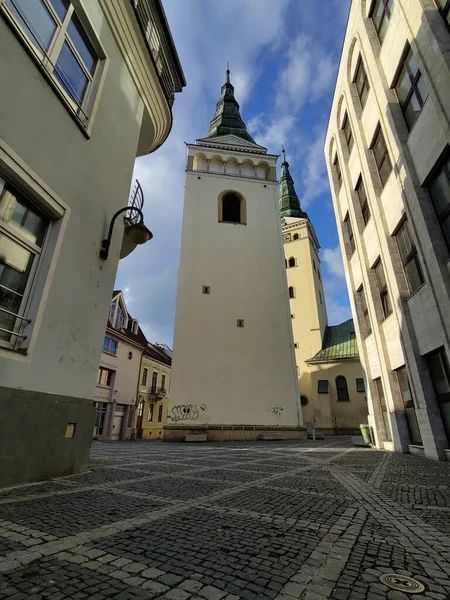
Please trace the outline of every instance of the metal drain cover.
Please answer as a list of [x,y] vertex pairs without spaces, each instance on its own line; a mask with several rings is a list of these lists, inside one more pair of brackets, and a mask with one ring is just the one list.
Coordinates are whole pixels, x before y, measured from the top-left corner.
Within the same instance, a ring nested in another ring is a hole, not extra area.
[[410,577],[400,574],[393,573],[389,574],[384,574],[379,577],[380,582],[393,589],[399,591],[409,594],[414,594],[423,592],[425,590],[425,586],[419,581]]

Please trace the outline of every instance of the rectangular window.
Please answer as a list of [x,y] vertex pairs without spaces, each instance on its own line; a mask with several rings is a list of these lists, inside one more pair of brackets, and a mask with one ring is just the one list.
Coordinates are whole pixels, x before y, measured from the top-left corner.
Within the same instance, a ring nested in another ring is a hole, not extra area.
[[117,355],[117,350],[118,342],[107,336],[105,336],[104,341],[103,348],[103,352],[105,352],[113,355]]
[[347,112],[344,118],[343,128],[344,134],[346,140],[347,146],[349,153],[351,153],[354,143],[350,121],[348,117],[348,116]]
[[161,404],[158,409],[158,422],[162,422],[163,411],[163,407]]
[[354,255],[353,254],[355,250],[355,242],[352,228],[350,220],[349,214],[348,211],[344,220],[344,224],[346,231],[348,239],[348,243],[350,248],[350,255]]
[[365,383],[363,378],[356,378],[356,391],[360,393],[364,393],[366,391],[365,388]]
[[450,439],[450,371],[445,351],[442,347],[426,356],[432,382],[439,407],[445,431],[448,439]]
[[450,0],[437,0],[438,4],[440,8],[440,11],[448,27],[450,27]]
[[409,131],[412,128],[428,96],[428,88],[422,76],[416,60],[410,47],[405,57],[395,87],[396,93]]
[[359,96],[362,108],[364,109],[367,99],[370,87],[362,58],[360,55],[358,62],[354,82],[356,85],[358,96]]
[[166,390],[166,376],[167,375],[163,374],[161,380],[161,388],[164,390]]
[[379,126],[371,148],[374,156],[382,187],[384,187],[392,170],[392,166],[387,149],[383,133],[380,126]]
[[96,402],[96,415],[94,429],[94,436],[102,435],[103,433],[104,426],[107,407],[107,403]]
[[376,387],[381,412],[384,425],[386,440],[388,441],[392,441],[391,431],[390,427],[388,411],[385,398],[384,389],[382,384],[381,377],[374,380]]
[[148,421],[151,422],[152,422],[154,417],[154,404],[152,403],[151,402],[149,406]]
[[141,385],[144,386],[148,385],[147,384],[148,374],[148,368],[144,368],[143,371],[142,377],[142,381]]
[[397,377],[400,394],[402,398],[409,432],[411,441],[414,444],[422,445],[422,441],[414,404],[406,370],[404,366],[396,370]]
[[15,347],[25,337],[20,333],[27,321],[24,315],[32,284],[41,256],[47,232],[51,221],[20,193],[0,178],[0,344],[10,347]]
[[370,319],[368,311],[364,289],[362,286],[358,291],[359,299],[363,320],[366,330],[366,335],[368,335],[372,332]]
[[429,190],[433,203],[447,246],[450,251],[450,155],[448,155],[444,161],[442,166],[435,175],[429,186]]
[[405,220],[394,236],[397,243],[405,275],[409,288],[411,294],[415,292],[424,282],[424,280],[419,260],[417,255],[417,251],[409,232],[407,221]]
[[382,263],[379,258],[373,268],[376,276],[384,318],[387,318],[392,312],[392,306],[390,298],[386,279]]
[[97,384],[98,385],[106,386],[111,388],[113,373],[114,375],[114,371],[100,367],[98,371]]
[[125,317],[124,316],[124,312],[121,307],[118,304],[116,308],[115,319],[115,328],[119,330],[123,329]]
[[369,220],[370,220],[371,214],[364,185],[363,181],[361,176],[360,176],[357,183],[355,190],[358,196],[363,218],[365,224],[366,226]]
[[338,183],[338,189],[340,189],[342,184],[342,175],[338,158],[337,153],[333,162],[334,168],[335,170]]
[[318,385],[317,392],[320,394],[328,394],[329,392],[329,381],[327,380],[318,380]]
[[152,374],[151,393],[154,394],[156,393],[157,385],[158,372],[153,372]]
[[381,44],[382,44],[386,35],[388,27],[389,21],[391,17],[394,5],[394,0],[376,0],[373,8],[371,12],[371,16]]
[[67,102],[82,123],[87,124],[88,117],[85,111],[88,93],[93,84],[94,77],[100,58],[93,45],[70,0],[6,0],[3,11],[19,30],[28,43],[30,49],[48,75],[63,94]]

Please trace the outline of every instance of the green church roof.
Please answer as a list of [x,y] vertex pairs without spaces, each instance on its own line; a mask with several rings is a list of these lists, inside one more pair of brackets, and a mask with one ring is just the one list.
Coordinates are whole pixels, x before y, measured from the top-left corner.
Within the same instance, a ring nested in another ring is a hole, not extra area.
[[322,350],[317,353],[314,357],[306,362],[310,363],[338,361],[350,359],[359,359],[359,353],[355,333],[353,320],[351,319],[341,324],[334,326],[327,326],[326,328]]
[[227,79],[221,90],[221,95],[217,103],[215,115],[210,124],[209,131],[204,138],[212,138],[227,135],[235,135],[254,144],[256,143],[247,131],[246,126],[240,115],[239,109],[239,105],[234,96],[234,87],[230,82],[230,72],[228,68],[226,72]]
[[280,181],[280,195],[279,202],[280,216],[285,217],[308,218],[307,212],[302,211],[299,198],[295,190],[294,182],[289,170],[289,164],[286,159],[285,150],[283,149],[282,175]]

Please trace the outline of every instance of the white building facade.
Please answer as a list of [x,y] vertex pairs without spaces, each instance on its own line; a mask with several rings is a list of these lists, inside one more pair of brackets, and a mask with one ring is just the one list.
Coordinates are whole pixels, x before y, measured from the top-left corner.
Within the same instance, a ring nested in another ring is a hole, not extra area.
[[179,273],[171,389],[167,425],[164,430],[164,440],[183,439],[186,434],[198,432],[206,433],[208,439],[227,439],[251,437],[259,431],[282,431],[286,437],[295,437],[302,422],[290,321],[283,249],[277,202],[276,156],[268,154],[266,149],[256,144],[247,132],[227,72],[227,77],[208,135],[194,144],[188,144],[181,254]]
[[341,246],[362,364],[367,376],[370,420],[377,447],[423,454],[429,457],[443,459],[450,444],[450,300],[450,43],[449,20],[450,3],[443,0],[353,0],[351,7],[325,145],[325,152]]

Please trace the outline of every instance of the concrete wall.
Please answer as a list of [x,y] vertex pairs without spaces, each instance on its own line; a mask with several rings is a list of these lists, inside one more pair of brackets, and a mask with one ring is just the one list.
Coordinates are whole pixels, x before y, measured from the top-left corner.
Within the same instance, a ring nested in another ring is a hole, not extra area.
[[[299,398],[293,351],[281,234],[277,205],[277,182],[187,170],[178,289],[171,392],[168,425],[240,424],[280,426],[295,426],[301,421],[297,411]],[[245,198],[247,209],[247,225],[218,222],[218,198],[225,190],[235,190]],[[173,407],[195,406],[195,418],[173,419]],[[225,162],[228,158],[227,153],[218,146],[215,152]],[[262,155],[261,159],[275,167],[275,158]],[[204,150],[199,146],[188,149],[193,155]],[[202,294],[202,286],[210,286],[210,295]],[[237,328],[237,319],[244,319],[244,328]]]

